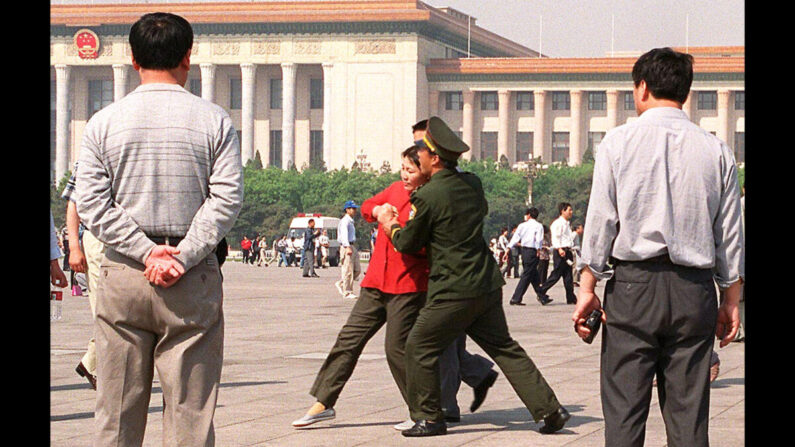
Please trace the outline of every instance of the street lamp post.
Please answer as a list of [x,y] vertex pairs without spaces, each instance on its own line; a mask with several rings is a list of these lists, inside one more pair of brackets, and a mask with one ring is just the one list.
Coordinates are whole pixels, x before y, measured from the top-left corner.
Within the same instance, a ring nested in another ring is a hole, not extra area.
[[357,159],[360,170],[364,172],[368,170],[370,165],[370,163],[366,161],[367,157],[366,153],[365,155],[363,148],[357,156],[356,154],[355,158]]
[[525,173],[525,177],[527,181],[527,190],[528,194],[526,204],[529,208],[532,204],[533,185],[534,179],[538,177],[540,170],[547,169],[547,165],[542,164],[541,158],[540,156],[527,161],[523,161],[516,163],[513,167]]

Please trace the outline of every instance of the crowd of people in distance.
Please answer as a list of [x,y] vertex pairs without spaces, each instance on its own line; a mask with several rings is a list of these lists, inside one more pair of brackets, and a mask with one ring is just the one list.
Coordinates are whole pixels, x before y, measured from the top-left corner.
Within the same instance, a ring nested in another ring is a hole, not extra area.
[[[245,235],[239,243],[243,256],[241,261],[245,264],[267,267],[274,263],[279,267],[303,267],[307,256],[303,237],[299,238],[285,235],[276,236],[269,245],[265,235],[259,235],[251,240]],[[329,253],[330,241],[326,230],[324,228],[312,242],[314,249],[312,253],[316,268],[329,268]]]

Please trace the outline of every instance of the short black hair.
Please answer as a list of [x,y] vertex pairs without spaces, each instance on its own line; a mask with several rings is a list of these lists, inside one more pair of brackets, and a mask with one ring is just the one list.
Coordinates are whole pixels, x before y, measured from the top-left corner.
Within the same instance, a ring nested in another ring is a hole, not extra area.
[[176,68],[192,47],[193,43],[193,29],[187,20],[174,14],[161,12],[147,13],[133,24],[130,30],[129,41],[133,56],[137,64],[146,69],[165,70]]
[[571,204],[567,202],[560,202],[558,206],[559,214],[560,214],[568,208],[571,207]]
[[533,207],[526,209],[525,215],[529,215],[534,219],[536,219],[537,218],[539,214],[539,210],[537,208]]
[[313,218],[310,218],[307,223],[307,224],[312,223],[314,223],[315,222]]
[[645,81],[648,89],[655,98],[672,100],[683,104],[687,99],[693,79],[693,57],[688,54],[677,52],[668,47],[653,49],[640,56],[633,66],[632,75],[634,84],[637,88],[641,81]]
[[401,156],[408,158],[419,168],[420,164],[418,153],[419,147],[414,144],[406,149],[401,153]]
[[412,126],[412,132],[420,131],[424,131],[427,130],[428,125],[428,121],[427,119],[419,121]]

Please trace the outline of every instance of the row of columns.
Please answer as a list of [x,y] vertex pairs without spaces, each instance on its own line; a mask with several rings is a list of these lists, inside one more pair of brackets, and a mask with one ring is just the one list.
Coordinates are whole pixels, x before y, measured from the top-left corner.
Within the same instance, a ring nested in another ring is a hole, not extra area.
[[[71,66],[60,64],[55,66],[56,80],[56,138],[55,177],[57,182],[69,169],[69,125],[68,100],[71,71]],[[295,163],[295,133],[297,64],[289,62],[281,64],[282,74],[282,165],[287,167]],[[241,156],[244,164],[254,157],[254,123],[256,64],[243,62],[240,66],[241,72]],[[331,160],[331,140],[330,135],[331,109],[330,105],[332,90],[330,81],[333,64],[323,62],[324,94],[323,129],[323,157],[327,164]],[[200,67],[202,91],[202,98],[215,103],[215,80],[217,65],[210,63],[201,63]],[[128,83],[129,65],[121,64],[113,64],[114,88],[114,102],[125,96]]]
[[[587,142],[586,135],[584,105],[585,91],[576,89],[570,91],[570,106],[569,151],[571,164],[580,164]],[[552,146],[546,144],[548,129],[546,116],[547,108],[547,90],[534,90],[534,109],[536,125],[534,131],[532,157],[541,156],[544,161],[552,160]],[[511,98],[512,91],[501,88],[498,92],[498,136],[497,141],[498,159],[504,156],[509,160],[514,161],[509,147]],[[462,140],[473,149],[475,139],[475,91],[465,89],[462,93],[463,104],[462,117]],[[718,90],[718,130],[716,135],[725,142],[730,142],[730,90]],[[618,127],[619,105],[619,90],[606,90],[606,110],[607,130]],[[431,90],[429,105],[433,115],[439,109],[439,91]],[[692,102],[689,97],[682,109],[692,117]],[[464,153],[465,158],[472,159],[474,150]]]

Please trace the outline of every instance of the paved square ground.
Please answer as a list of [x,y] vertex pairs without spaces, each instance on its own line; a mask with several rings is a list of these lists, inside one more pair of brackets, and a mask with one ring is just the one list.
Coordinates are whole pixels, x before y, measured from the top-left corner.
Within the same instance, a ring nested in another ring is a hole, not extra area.
[[[314,401],[307,391],[354,303],[342,300],[333,284],[341,274],[338,268],[318,269],[319,278],[302,278],[299,268],[258,267],[229,261],[223,268],[224,278],[225,347],[223,370],[215,419],[217,446],[520,446],[604,446],[604,425],[599,394],[599,340],[588,346],[574,334],[570,317],[574,307],[566,305],[562,281],[549,291],[554,302],[542,308],[529,292],[525,297],[526,306],[507,306],[507,302],[518,280],[509,278],[503,290],[505,309],[511,334],[523,346],[573,416],[565,428],[555,435],[541,435],[525,408],[501,373],[483,406],[474,415],[468,412],[473,390],[463,383],[458,396],[462,414],[461,424],[449,425],[447,436],[407,439],[391,427],[407,418],[408,413],[388,369],[383,350],[384,329],[372,338],[336,406],[337,418],[297,431],[289,423],[302,416]],[[65,295],[62,321],[51,323],[50,429],[52,446],[83,446],[91,444],[95,394],[86,381],[74,372],[93,330],[88,299]],[[720,375],[712,385],[710,412],[710,441],[714,446],[741,446],[745,439],[745,394],[744,343],[733,343],[718,351],[721,359]],[[144,446],[162,446],[161,389],[155,374]],[[665,432],[655,392],[647,426],[646,446],[666,446]],[[485,355],[470,339],[468,350]]]

